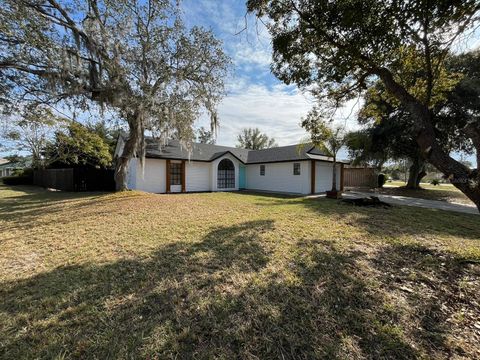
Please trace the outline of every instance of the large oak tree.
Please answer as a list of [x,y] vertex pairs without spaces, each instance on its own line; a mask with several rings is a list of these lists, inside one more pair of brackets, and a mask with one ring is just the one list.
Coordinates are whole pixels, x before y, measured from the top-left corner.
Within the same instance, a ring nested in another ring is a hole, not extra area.
[[201,111],[206,110],[210,113],[212,122],[216,122],[216,106],[223,94],[223,81],[229,62],[220,43],[211,32],[197,27],[187,30],[182,21],[177,2],[169,0],[4,0],[0,12],[0,93],[2,106],[10,111],[25,102],[35,102],[52,105],[63,110],[68,104],[75,113],[91,109],[96,104],[111,110],[128,124],[129,135],[116,166],[116,183],[119,190],[126,189],[126,176],[129,159],[133,156],[144,157],[144,131],[149,130],[155,134],[167,136],[174,131],[187,142],[193,137],[192,124]]
[[[351,136],[351,148],[353,155],[360,155],[358,159],[366,158],[376,154],[382,157],[387,153],[394,159],[407,157],[410,161],[409,177],[407,187],[413,189],[419,188],[419,183],[422,177],[426,175],[426,163],[422,153],[416,141],[416,133],[413,131],[415,120],[399,101],[388,92],[381,81],[377,81],[368,89],[364,98],[364,104],[358,116],[359,123],[367,127],[356,133],[362,139],[367,135],[371,138],[363,143],[356,141],[355,136]],[[465,136],[462,130],[472,118],[480,114],[480,78],[479,73],[480,51],[473,51],[462,55],[449,55],[445,65],[435,83],[432,93],[432,99],[430,109],[437,139],[444,150],[449,153],[459,151],[470,154],[474,152],[471,140]],[[402,83],[412,93],[421,93],[423,86],[422,79],[416,75],[422,71],[421,62],[416,60],[422,56],[410,50],[410,56],[404,56],[404,62],[398,65],[403,67],[402,72]]]
[[[412,131],[416,134],[416,140],[424,158],[448,177],[452,183],[471,199],[480,210],[480,174],[478,169],[470,169],[450,156],[441,145],[436,135],[432,110],[433,91],[446,57],[459,38],[469,33],[479,22],[480,1],[475,0],[308,0],[247,0],[248,10],[268,19],[266,22],[273,41],[273,72],[286,83],[294,83],[311,90],[321,98],[327,97],[340,103],[359,95],[371,81],[381,80],[388,92],[398,100],[411,115],[414,120]],[[402,60],[403,49],[413,47],[421,57],[421,70],[416,75],[423,91],[412,93],[402,82],[401,67],[395,65]],[[472,141],[480,161],[480,129],[478,117],[472,116],[461,130],[464,135]]]

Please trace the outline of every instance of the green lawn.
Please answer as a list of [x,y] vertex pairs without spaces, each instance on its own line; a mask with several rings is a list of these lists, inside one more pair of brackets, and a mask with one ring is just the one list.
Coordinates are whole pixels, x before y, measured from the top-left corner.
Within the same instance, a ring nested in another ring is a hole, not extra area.
[[277,359],[332,358],[346,359],[381,358],[480,358],[480,225],[479,216],[408,207],[385,209],[356,208],[333,200],[267,196],[236,193],[157,195],[134,192],[119,194],[71,194],[24,187],[11,188],[0,186],[0,359],[44,358],[119,359]]
[[473,205],[475,204],[459,190],[451,184],[446,184],[442,183],[436,186],[428,183],[420,183],[421,189],[415,190],[406,189],[403,187],[407,184],[402,181],[388,181],[385,185],[383,189],[377,189],[376,191],[384,194],[405,196],[409,197],[420,198],[431,200],[437,200],[466,205]]

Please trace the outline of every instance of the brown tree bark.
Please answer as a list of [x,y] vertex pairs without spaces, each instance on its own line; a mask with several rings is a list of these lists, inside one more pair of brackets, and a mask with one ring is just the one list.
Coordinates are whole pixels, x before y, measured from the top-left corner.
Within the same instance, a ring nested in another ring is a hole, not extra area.
[[121,155],[117,158],[115,172],[116,191],[124,191],[128,190],[127,178],[128,174],[128,167],[130,159],[137,154],[143,157],[143,150],[138,152],[139,147],[143,147],[143,132],[144,132],[141,112],[137,110],[128,120],[129,128],[129,137],[126,141]]
[[420,172],[417,177],[417,188],[420,188],[420,184],[422,179],[427,175],[427,172],[425,170],[425,165],[424,167]]
[[412,159],[412,164],[409,169],[409,176],[406,188],[416,190],[420,188],[419,184],[420,184],[421,179],[426,175],[425,168],[425,162],[423,158],[419,157],[419,158]]

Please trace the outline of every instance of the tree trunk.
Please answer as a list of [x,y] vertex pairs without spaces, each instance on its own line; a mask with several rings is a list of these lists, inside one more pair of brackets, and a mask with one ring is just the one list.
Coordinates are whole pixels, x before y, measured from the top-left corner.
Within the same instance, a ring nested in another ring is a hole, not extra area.
[[332,191],[337,191],[336,184],[336,180],[337,176],[336,171],[336,157],[334,157],[333,162],[333,167],[332,184]]
[[412,164],[409,169],[409,176],[406,188],[411,189],[419,189],[419,185],[422,178],[426,175],[425,168],[425,162],[423,158],[420,157],[412,159]]
[[[123,191],[128,190],[127,178],[128,174],[128,165],[131,158],[137,153],[140,153],[137,150],[139,146],[143,146],[143,123],[141,115],[139,111],[135,111],[131,118],[127,119],[129,126],[129,137],[126,141],[121,156],[117,157],[115,172],[116,191]],[[143,149],[141,149],[140,154],[143,158]]]
[[417,180],[417,188],[420,188],[420,183],[423,178],[427,175],[426,168],[425,164],[424,166],[418,175]]
[[[478,169],[472,170],[448,155],[441,147],[436,139],[435,132],[431,117],[431,113],[429,109],[410,94],[400,85],[394,80],[393,76],[389,70],[384,68],[377,69],[376,72],[380,77],[388,90],[405,106],[412,116],[417,120],[415,129],[417,132],[417,142],[422,152],[422,156],[440,171],[447,176],[451,183],[466,195],[477,207],[480,212],[480,173]],[[477,153],[480,149],[477,147]]]

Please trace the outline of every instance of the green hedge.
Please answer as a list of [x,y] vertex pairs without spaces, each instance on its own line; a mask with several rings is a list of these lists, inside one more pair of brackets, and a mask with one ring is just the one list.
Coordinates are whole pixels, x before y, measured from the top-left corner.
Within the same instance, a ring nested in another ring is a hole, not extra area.
[[18,173],[18,175],[11,176],[5,177],[2,178],[3,184],[8,185],[33,185],[33,170],[31,169],[24,169]]
[[31,177],[23,176],[11,176],[7,177],[4,177],[2,178],[3,184],[8,185],[31,185],[33,184],[33,180]]

